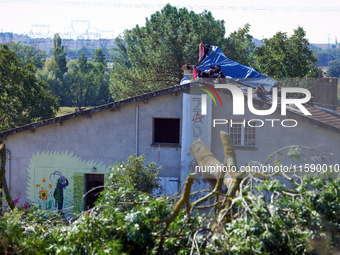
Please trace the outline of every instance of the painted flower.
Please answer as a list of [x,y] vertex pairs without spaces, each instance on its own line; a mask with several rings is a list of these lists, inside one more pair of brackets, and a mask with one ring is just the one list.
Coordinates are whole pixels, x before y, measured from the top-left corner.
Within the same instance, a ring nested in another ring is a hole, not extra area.
[[46,178],[44,176],[43,178],[43,182],[46,182]]
[[39,188],[39,187],[42,185],[38,184],[35,186]]
[[50,183],[48,187],[49,187],[50,190],[52,187],[52,185]]
[[43,200],[47,200],[48,196],[48,191],[47,190],[43,190],[43,189],[39,191],[39,198]]

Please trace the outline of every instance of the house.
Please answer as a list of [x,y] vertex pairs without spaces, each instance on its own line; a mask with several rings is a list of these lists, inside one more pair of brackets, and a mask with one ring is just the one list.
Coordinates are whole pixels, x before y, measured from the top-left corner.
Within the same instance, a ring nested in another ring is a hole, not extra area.
[[[340,164],[340,117],[332,110],[326,112],[327,102],[322,105],[322,109],[312,106],[304,106],[312,115],[305,115],[298,109],[293,106],[288,106],[285,115],[281,115],[280,106],[272,114],[265,116],[255,115],[245,106],[243,115],[233,115],[233,97],[229,90],[216,89],[222,104],[213,104],[211,97],[205,97],[207,110],[206,116],[202,114],[202,94],[207,94],[201,89],[199,94],[194,94],[189,83],[81,111],[4,131],[0,135],[4,140],[7,150],[6,177],[10,192],[17,205],[33,202],[43,209],[51,210],[72,208],[76,213],[93,205],[93,197],[82,197],[91,188],[104,184],[112,164],[123,161],[132,154],[145,155],[148,162],[155,162],[163,167],[160,175],[167,194],[174,194],[184,182],[189,171],[195,171],[197,165],[189,150],[190,144],[197,139],[201,139],[218,159],[223,162],[224,155],[219,135],[220,130],[228,131],[234,142],[239,167],[245,166],[251,160],[263,163],[270,154],[283,147],[291,145],[300,145],[313,148],[317,146],[319,151],[332,153],[328,158],[322,157],[327,164]],[[256,109],[264,110],[272,108],[272,102],[263,101],[253,98],[253,104]],[[206,187],[206,183],[199,178],[195,183],[196,189]],[[323,82],[336,87],[337,79],[328,79],[324,78]],[[247,99],[246,95],[243,101],[246,105]],[[60,196],[55,198],[57,192]]]

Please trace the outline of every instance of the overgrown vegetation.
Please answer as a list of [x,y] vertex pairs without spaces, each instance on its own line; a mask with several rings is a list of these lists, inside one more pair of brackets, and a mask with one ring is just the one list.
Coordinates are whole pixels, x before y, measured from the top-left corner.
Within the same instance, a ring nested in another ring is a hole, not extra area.
[[[231,177],[231,185],[225,194],[222,190],[222,184],[230,179],[220,174],[214,189],[208,190],[191,191],[192,185],[197,175],[189,174],[182,191],[169,197],[163,196],[156,196],[136,190],[137,186],[119,181],[119,176],[128,179],[124,173],[125,170],[146,169],[143,165],[144,159],[133,156],[128,162],[114,167],[117,173],[111,173],[107,184],[94,208],[68,219],[59,213],[40,210],[33,206],[30,210],[16,209],[1,214],[0,229],[0,254],[7,254],[217,254],[335,254],[340,251],[340,179],[330,178],[329,174],[306,178],[293,174],[287,187],[272,176],[261,173],[253,172]],[[279,167],[278,155],[281,161],[285,158],[300,160],[302,147],[295,146],[284,148],[270,155],[267,162],[274,160]],[[234,165],[233,159],[235,154],[227,135],[221,134],[226,156],[226,165]],[[199,161],[207,157],[205,148],[198,143],[202,153],[195,158]],[[289,150],[282,157],[281,153],[285,150]],[[215,197],[215,203],[208,202]],[[191,151],[195,154],[195,144]]]
[[[293,197],[286,194],[284,186],[277,181],[265,181],[256,186],[256,197],[250,185],[246,186],[243,190],[242,195],[232,200],[234,209],[229,223],[221,223],[214,213],[207,216],[194,212],[188,216],[184,211],[180,212],[167,229],[166,233],[163,233],[166,223],[161,223],[161,219],[171,214],[173,207],[179,198],[175,196],[170,198],[154,196],[136,192],[124,185],[119,188],[108,185],[93,210],[81,214],[71,221],[67,221],[57,214],[40,210],[33,208],[29,211],[16,210],[1,214],[0,229],[0,253],[5,254],[156,254],[188,254],[192,251],[207,254],[333,254],[340,249],[340,203],[338,194],[340,187],[340,179],[321,179],[313,178],[303,180],[300,184],[291,183],[297,192]],[[272,194],[272,200],[268,203],[268,192]]]
[[17,58],[15,53],[10,50],[7,45],[0,45],[0,132],[18,126],[53,117],[58,110],[59,109],[58,100],[52,96],[48,90],[48,85],[45,83],[38,80],[35,76],[36,68],[31,64],[27,64],[22,66]]
[[159,177],[160,172],[163,167],[157,167],[156,163],[152,162],[145,165],[144,166],[146,158],[143,155],[139,156],[133,154],[127,158],[127,162],[115,163],[111,168],[112,172],[111,176],[112,182],[117,188],[121,186],[129,186],[133,190],[152,194],[151,193],[155,192],[162,193],[162,188]]

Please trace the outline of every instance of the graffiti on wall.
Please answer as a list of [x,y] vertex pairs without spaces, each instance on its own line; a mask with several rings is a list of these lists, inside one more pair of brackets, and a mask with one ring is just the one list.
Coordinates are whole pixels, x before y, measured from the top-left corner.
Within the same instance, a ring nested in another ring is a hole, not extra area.
[[58,177],[55,189],[53,195],[55,202],[54,206],[59,208],[58,209],[58,210],[62,210],[63,208],[64,198],[63,191],[69,184],[69,183],[66,177],[62,175],[59,171],[54,171],[50,176],[50,180],[53,175],[54,179],[56,175]]
[[96,169],[96,173],[108,173],[109,171],[105,164],[92,160],[84,160],[80,157],[66,151],[60,152],[47,152],[45,151],[34,154],[31,158],[29,167],[27,169],[28,178],[26,188],[26,194],[28,199],[32,202],[38,205],[39,208],[46,210],[70,210],[71,212],[74,204],[74,187],[83,187],[85,183],[77,183],[78,178],[73,178],[76,176],[91,173],[94,168]]

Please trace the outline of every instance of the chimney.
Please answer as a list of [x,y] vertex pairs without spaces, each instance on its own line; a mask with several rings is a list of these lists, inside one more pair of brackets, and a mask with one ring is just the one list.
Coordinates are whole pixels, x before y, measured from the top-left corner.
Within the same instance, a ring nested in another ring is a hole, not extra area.
[[318,79],[318,80],[314,87],[314,106],[317,108],[333,113],[337,114],[337,107],[338,105],[337,94],[338,78],[332,78],[326,77],[328,78],[324,78]]
[[193,73],[194,75],[193,68],[194,70],[194,65],[185,64],[184,66],[183,64],[184,76],[185,77],[189,79],[189,80],[193,79]]

